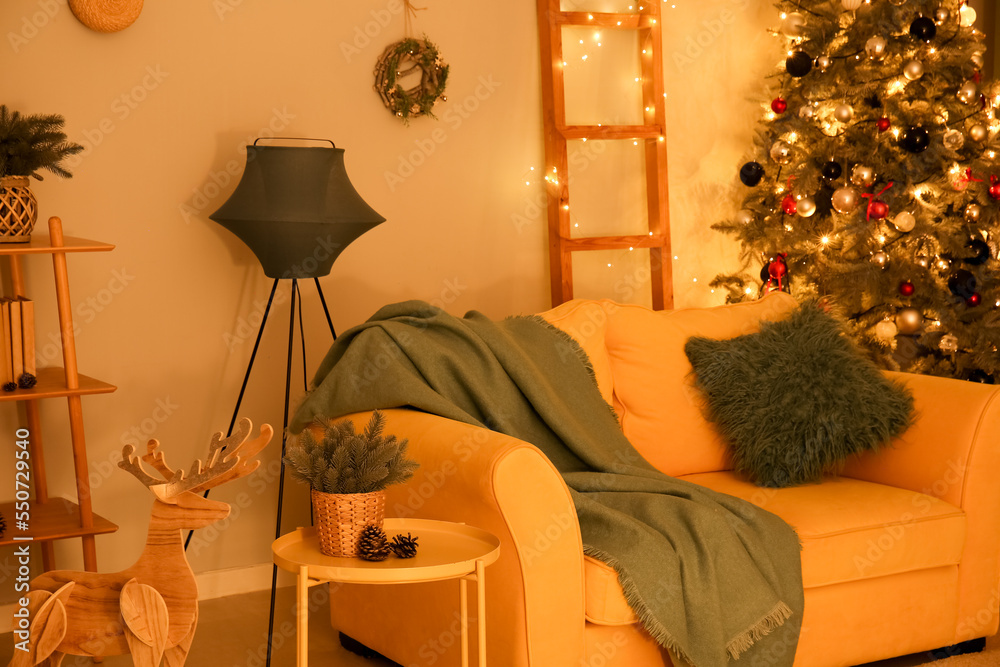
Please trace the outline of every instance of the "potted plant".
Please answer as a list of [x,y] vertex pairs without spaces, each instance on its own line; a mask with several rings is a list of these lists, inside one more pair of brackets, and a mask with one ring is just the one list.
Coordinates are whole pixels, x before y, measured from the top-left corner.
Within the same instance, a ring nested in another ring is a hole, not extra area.
[[63,178],[71,177],[71,173],[61,165],[62,160],[83,151],[83,146],[69,142],[62,130],[65,122],[62,116],[37,114],[25,116],[16,111],[9,110],[6,105],[0,105],[0,242],[28,242],[37,217],[37,202],[29,186],[31,177],[42,180],[39,170],[45,169]]
[[410,480],[419,463],[405,457],[408,440],[398,441],[395,435],[382,435],[386,420],[385,415],[376,409],[363,432],[357,433],[351,420],[332,421],[325,425],[316,425],[303,431],[296,445],[290,448],[284,458],[292,476],[310,485],[315,526],[319,535],[321,553],[332,556],[357,556],[358,537],[366,526],[373,525],[381,528],[384,522],[385,487]]

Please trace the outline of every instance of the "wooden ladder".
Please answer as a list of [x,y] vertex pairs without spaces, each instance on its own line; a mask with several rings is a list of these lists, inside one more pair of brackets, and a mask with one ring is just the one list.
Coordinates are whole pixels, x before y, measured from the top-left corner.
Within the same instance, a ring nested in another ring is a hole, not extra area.
[[[560,0],[537,0],[538,21],[540,40],[542,91],[548,201],[549,247],[552,306],[573,299],[572,253],[579,251],[649,248],[652,304],[655,309],[671,309],[673,305],[665,130],[665,115],[660,10],[660,0],[637,0],[638,13],[606,13],[560,10]],[[619,30],[637,30],[639,39],[642,85],[643,125],[567,125],[564,82],[563,25]],[[644,141],[648,235],[571,237],[569,181],[567,141],[578,139]]]

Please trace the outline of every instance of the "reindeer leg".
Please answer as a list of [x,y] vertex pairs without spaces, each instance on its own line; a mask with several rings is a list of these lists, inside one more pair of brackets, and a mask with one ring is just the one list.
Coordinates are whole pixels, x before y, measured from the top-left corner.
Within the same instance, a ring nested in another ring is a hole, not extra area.
[[29,601],[27,609],[31,620],[29,634],[27,641],[27,652],[16,647],[9,667],[33,667],[47,662],[49,657],[55,652],[65,635],[67,627],[67,617],[65,604],[74,585],[70,581],[54,593],[39,590],[29,592],[27,596]]
[[168,610],[160,593],[153,587],[139,583],[133,577],[121,589],[120,607],[125,626],[125,636],[136,667],[158,667],[163,657],[169,625]]
[[195,616],[188,634],[176,645],[166,649],[164,653],[165,667],[183,667],[190,649],[194,637],[198,619],[198,609],[196,605],[195,610]]

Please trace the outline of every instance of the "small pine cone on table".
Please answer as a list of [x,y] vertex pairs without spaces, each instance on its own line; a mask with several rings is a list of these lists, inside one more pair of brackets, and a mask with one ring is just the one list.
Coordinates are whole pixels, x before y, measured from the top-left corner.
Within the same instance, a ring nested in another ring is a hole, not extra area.
[[1,512],[0,515],[0,537],[3,537],[4,534],[6,529],[6,522]]
[[383,530],[379,526],[372,524],[368,524],[361,532],[358,543],[358,556],[362,559],[372,561],[382,561],[388,558],[391,551],[387,537]]
[[405,559],[414,557],[416,555],[418,538],[412,537],[410,533],[405,536],[399,534],[394,537],[390,546],[396,557]]

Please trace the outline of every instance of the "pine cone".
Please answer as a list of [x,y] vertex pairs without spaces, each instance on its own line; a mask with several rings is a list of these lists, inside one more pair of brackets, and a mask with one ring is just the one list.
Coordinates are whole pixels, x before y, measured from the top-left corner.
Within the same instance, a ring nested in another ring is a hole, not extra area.
[[406,536],[400,535],[396,535],[389,546],[396,557],[405,559],[414,557],[416,555],[418,538],[412,537],[408,532]]
[[17,383],[20,388],[24,389],[28,389],[32,388],[37,384],[37,380],[36,376],[30,373],[25,372],[20,375]]
[[7,382],[2,385],[2,389],[6,392],[10,392],[14,391],[18,388],[16,382]]
[[386,535],[380,527],[371,523],[363,529],[360,535],[358,543],[358,556],[364,560],[375,561],[382,561],[388,558],[390,554],[390,546]]
[[6,523],[3,515],[0,512],[0,536],[1,538],[4,534],[6,529]]

